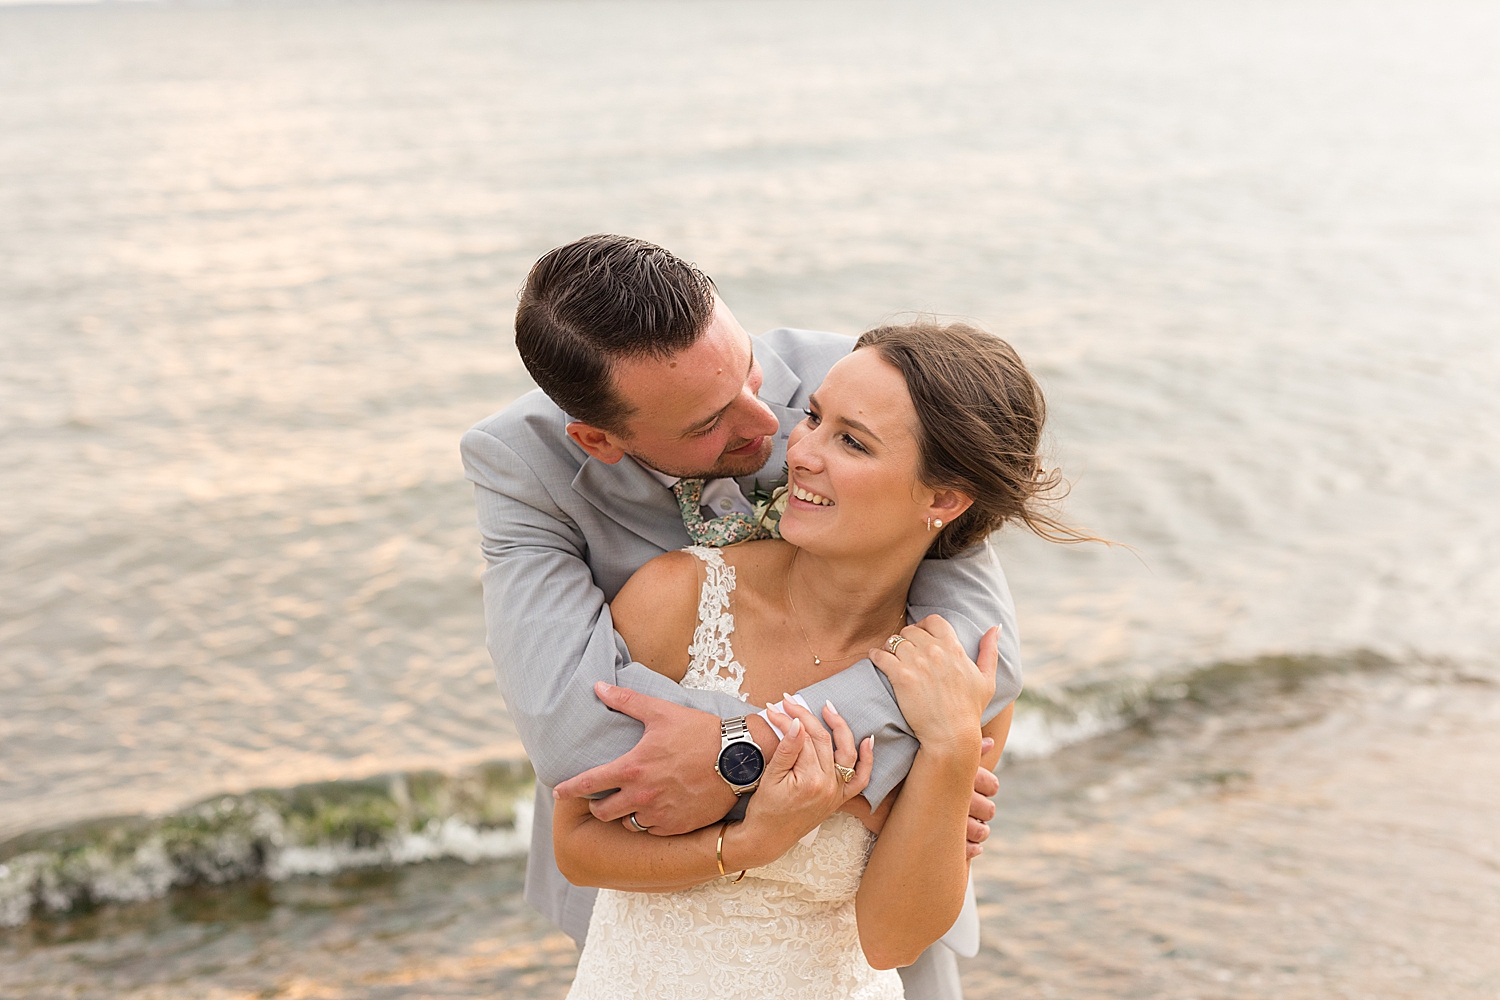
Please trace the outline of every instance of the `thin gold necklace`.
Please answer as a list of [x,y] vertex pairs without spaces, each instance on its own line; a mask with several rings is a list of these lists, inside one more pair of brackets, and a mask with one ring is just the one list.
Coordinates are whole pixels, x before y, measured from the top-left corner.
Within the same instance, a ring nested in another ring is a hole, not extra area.
[[[802,624],[791,595],[790,582],[791,573],[797,557],[800,553],[800,549],[796,549],[789,564],[785,581],[785,595],[794,621],[797,625],[802,636],[806,647],[813,658],[814,665],[821,665],[823,659],[812,648],[805,629]],[[858,652],[837,658],[831,661],[837,663],[858,656]],[[905,608],[903,608],[897,632],[905,622]]]

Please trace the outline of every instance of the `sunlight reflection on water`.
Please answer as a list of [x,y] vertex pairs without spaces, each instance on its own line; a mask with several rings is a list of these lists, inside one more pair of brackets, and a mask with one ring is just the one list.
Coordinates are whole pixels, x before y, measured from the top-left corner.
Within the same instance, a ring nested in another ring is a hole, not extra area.
[[476,533],[455,447],[462,430],[529,387],[507,339],[516,286],[539,252],[588,231],[626,231],[657,240],[705,266],[749,329],[784,323],[854,332],[900,309],[973,315],[1012,339],[1046,381],[1077,520],[1142,552],[1059,551],[1019,538],[1004,543],[1034,689],[1145,677],[1238,655],[1356,649],[1492,658],[1500,576],[1496,307],[1500,78],[1491,52],[1496,13],[1482,4],[1276,7],[1256,4],[440,4],[436,3],[0,8],[1,459],[7,500],[0,507],[0,833],[100,813],[161,809],[216,791],[402,768],[451,767],[518,752],[482,648]]

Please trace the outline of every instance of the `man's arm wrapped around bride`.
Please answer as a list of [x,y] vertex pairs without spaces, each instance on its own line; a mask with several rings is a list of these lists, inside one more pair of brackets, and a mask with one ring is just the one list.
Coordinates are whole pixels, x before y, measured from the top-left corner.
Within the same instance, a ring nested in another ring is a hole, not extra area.
[[[949,625],[937,615],[901,630],[896,650],[871,650],[872,659],[892,682],[903,712],[921,744],[906,783],[866,825],[878,832],[855,897],[859,945],[875,970],[907,966],[952,927],[963,904],[968,878],[967,827],[974,772],[997,765],[1013,712],[1009,707],[986,726],[979,718],[993,695],[998,629],[985,636],[978,665],[971,663]],[[856,803],[869,780],[874,741],[868,737],[858,743],[833,704],[823,705],[821,726],[812,712],[787,696],[781,703],[788,714],[772,710],[769,718],[785,735],[768,763],[743,820],[674,837],[643,837],[626,822],[606,823],[594,819],[584,798],[560,801],[554,810],[554,848],[559,868],[574,884],[644,893],[677,891],[766,866],[779,859],[836,812]],[[643,570],[642,589],[668,574]],[[621,593],[628,605],[635,595]]]

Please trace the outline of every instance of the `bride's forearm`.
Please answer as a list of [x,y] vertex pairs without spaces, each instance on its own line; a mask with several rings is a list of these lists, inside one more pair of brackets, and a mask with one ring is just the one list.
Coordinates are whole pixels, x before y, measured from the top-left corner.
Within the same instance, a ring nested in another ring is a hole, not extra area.
[[965,849],[969,801],[980,760],[978,735],[971,746],[920,749],[898,799],[874,847],[858,891],[856,909],[860,940],[868,961],[878,969],[910,965],[931,944],[951,928],[962,907],[969,873]]
[[[586,799],[567,799],[555,803],[553,827],[554,854],[560,872],[574,885],[642,892],[667,892],[687,888],[720,878],[718,855],[719,825],[668,838],[627,831],[619,822],[599,822],[588,810]],[[736,821],[724,831],[723,856],[725,871],[732,875],[745,868],[767,863],[756,837]]]

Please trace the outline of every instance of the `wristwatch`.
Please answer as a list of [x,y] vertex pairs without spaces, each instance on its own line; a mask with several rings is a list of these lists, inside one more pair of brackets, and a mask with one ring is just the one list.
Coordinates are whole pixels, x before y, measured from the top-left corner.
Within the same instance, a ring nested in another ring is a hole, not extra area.
[[754,791],[764,772],[765,760],[762,751],[750,736],[745,716],[721,721],[721,749],[715,765],[715,770],[730,786],[738,796]]

